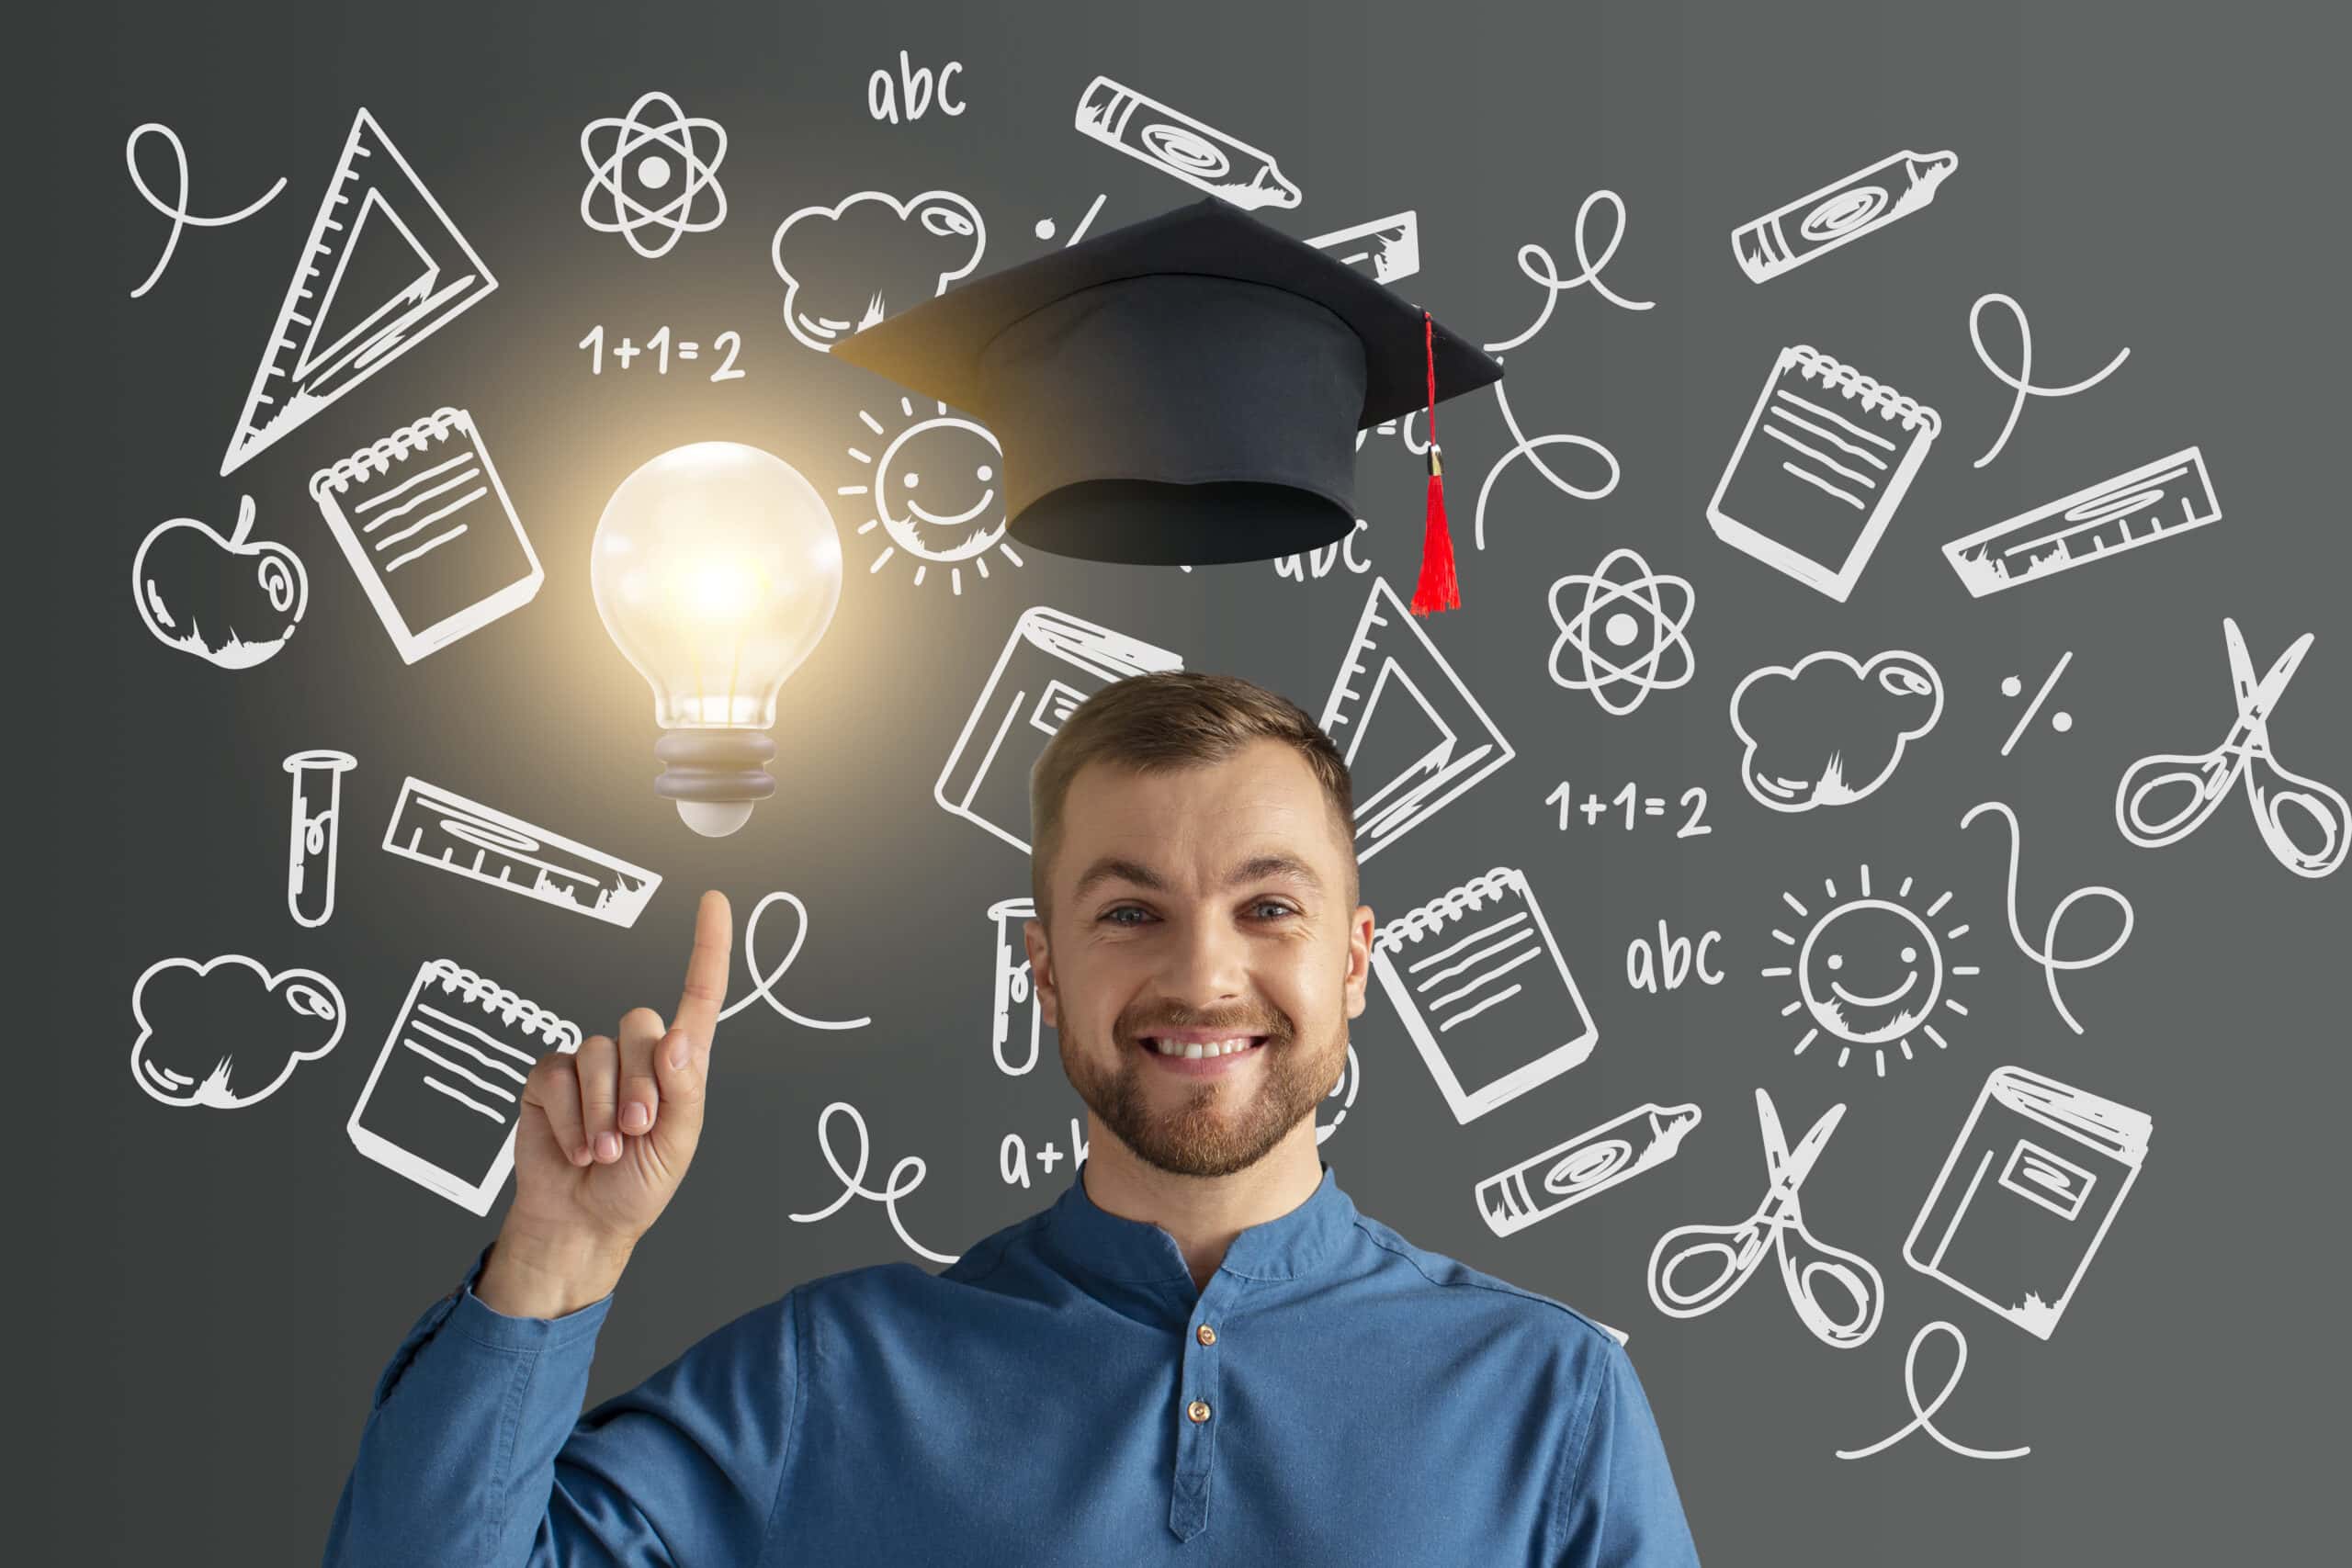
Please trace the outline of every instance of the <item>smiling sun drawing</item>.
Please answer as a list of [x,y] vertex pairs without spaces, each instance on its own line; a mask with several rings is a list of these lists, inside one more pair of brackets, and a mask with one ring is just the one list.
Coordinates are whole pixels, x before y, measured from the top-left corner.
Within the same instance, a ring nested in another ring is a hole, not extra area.
[[1939,1008],[1964,1018],[1968,1009],[1945,991],[1947,979],[1977,976],[1977,965],[1947,965],[1941,943],[1963,937],[1971,928],[1959,924],[1939,935],[1931,924],[1952,897],[1948,891],[1919,911],[1908,905],[1914,880],[1906,877],[1891,898],[1873,897],[1871,869],[1860,867],[1860,897],[1842,899],[1833,881],[1824,879],[1824,892],[1832,906],[1816,919],[1794,896],[1784,892],[1781,897],[1808,925],[1802,938],[1775,928],[1774,940],[1797,951],[1792,964],[1762,968],[1765,977],[1795,977],[1799,995],[1781,1010],[1782,1018],[1805,1010],[1812,1023],[1793,1049],[1800,1055],[1826,1032],[1842,1042],[1838,1066],[1845,1066],[1858,1046],[1870,1048],[1880,1077],[1885,1076],[1887,1043],[1895,1043],[1905,1060],[1912,1059],[1915,1032],[1942,1050],[1948,1043],[1930,1020]]
[[894,434],[869,412],[859,410],[859,421],[886,444],[878,459],[854,445],[846,450],[853,459],[873,470],[869,483],[838,487],[839,496],[870,496],[875,514],[858,525],[859,535],[882,528],[887,539],[867,569],[876,574],[901,549],[915,558],[914,582],[920,587],[933,562],[946,566],[954,592],[961,595],[965,561],[985,580],[991,548],[1016,568],[1023,558],[1002,540],[1006,528],[1001,479],[1002,456],[995,436],[979,423],[947,414],[945,403],[936,403],[936,415],[917,419],[910,398],[900,398],[898,410],[905,424]]

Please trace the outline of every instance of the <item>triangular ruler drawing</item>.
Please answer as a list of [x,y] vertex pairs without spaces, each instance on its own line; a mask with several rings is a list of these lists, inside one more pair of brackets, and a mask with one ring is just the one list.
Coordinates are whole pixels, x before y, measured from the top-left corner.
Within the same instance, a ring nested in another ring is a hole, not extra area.
[[1340,749],[1357,784],[1355,809],[1359,860],[1365,860],[1510,761],[1515,752],[1385,581],[1375,577],[1362,616],[1318,723]]
[[496,280],[365,107],[358,111],[296,267],[220,470],[231,473],[495,288]]

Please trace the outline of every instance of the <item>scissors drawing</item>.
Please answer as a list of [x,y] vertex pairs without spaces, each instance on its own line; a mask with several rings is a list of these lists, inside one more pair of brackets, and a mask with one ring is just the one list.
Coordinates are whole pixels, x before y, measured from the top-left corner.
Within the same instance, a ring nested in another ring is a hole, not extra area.
[[[2116,805],[2118,826],[2128,840],[2142,848],[2163,847],[2188,836],[2213,814],[2243,778],[2256,823],[2271,854],[2290,871],[2307,877],[2325,876],[2342,864],[2352,838],[2352,811],[2343,795],[2328,785],[2293,773],[2278,765],[2271,750],[2267,721],[2316,635],[2306,631],[2256,682],[2245,641],[2234,619],[2224,617],[2224,633],[2237,710],[2236,721],[2220,746],[2200,755],[2158,754],[2142,758],[2120,781]],[[2317,832],[2317,847],[2306,849],[2294,831],[2292,819],[2299,812]],[[2160,793],[2186,797],[2165,816],[2149,799]]]
[[[1873,1266],[1859,1255],[1821,1242],[1805,1228],[1797,1194],[1847,1107],[1838,1103],[1814,1123],[1792,1152],[1770,1094],[1759,1087],[1756,1095],[1770,1187],[1755,1213],[1736,1225],[1690,1224],[1661,1235],[1649,1260],[1648,1283],[1652,1302],[1667,1315],[1688,1318],[1709,1313],[1735,1295],[1759,1269],[1767,1250],[1776,1252],[1786,1292],[1806,1329],[1833,1348],[1851,1348],[1867,1342],[1878,1326],[1884,1296],[1883,1280]],[[1676,1275],[1692,1269],[1704,1270],[1705,1281],[1688,1291],[1677,1285]],[[1821,1299],[1824,1280],[1836,1287],[1827,1304]],[[1832,1303],[1845,1310],[1833,1316]]]

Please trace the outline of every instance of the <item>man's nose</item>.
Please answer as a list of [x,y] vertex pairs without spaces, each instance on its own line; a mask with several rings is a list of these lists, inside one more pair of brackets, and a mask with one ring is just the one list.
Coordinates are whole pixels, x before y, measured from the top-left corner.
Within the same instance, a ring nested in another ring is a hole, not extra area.
[[1211,916],[1189,919],[1176,942],[1170,944],[1170,964],[1164,982],[1172,996],[1195,1008],[1205,1009],[1240,999],[1248,994],[1245,937],[1224,920]]

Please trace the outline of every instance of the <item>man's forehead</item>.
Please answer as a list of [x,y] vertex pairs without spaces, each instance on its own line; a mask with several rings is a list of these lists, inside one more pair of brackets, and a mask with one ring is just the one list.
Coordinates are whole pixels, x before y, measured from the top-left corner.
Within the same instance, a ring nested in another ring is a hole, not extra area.
[[1148,773],[1090,763],[1073,781],[1066,802],[1059,864],[1076,885],[1101,872],[1103,860],[1122,863],[1116,870],[1149,870],[1157,882],[1218,884],[1239,873],[1291,872],[1298,879],[1330,887],[1343,877],[1332,805],[1304,760],[1285,747],[1252,748],[1227,762]]

